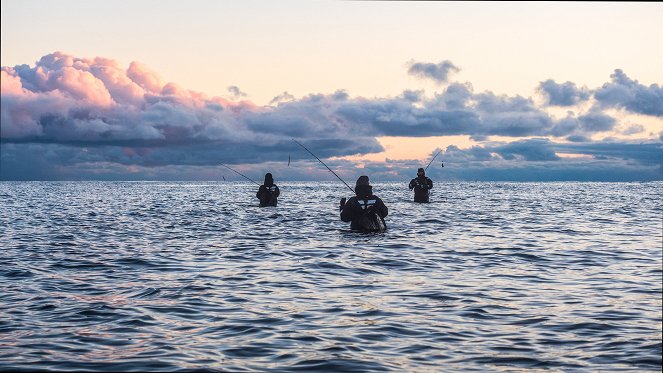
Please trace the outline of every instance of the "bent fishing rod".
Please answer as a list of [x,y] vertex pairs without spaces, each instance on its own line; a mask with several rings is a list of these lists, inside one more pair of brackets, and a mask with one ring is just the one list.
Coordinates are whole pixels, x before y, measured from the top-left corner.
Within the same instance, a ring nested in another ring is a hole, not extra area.
[[246,176],[239,172],[224,164],[222,162],[221,165],[227,168],[243,177],[252,182],[260,186],[262,185],[260,184]]
[[435,159],[442,151],[441,149],[433,158],[425,168],[424,171],[428,170],[427,169],[432,163]]
[[354,193],[355,193],[354,189],[353,189],[342,179],[332,170],[321,160],[307,148],[304,145],[293,139],[292,140],[303,148],[314,157],[330,171]]

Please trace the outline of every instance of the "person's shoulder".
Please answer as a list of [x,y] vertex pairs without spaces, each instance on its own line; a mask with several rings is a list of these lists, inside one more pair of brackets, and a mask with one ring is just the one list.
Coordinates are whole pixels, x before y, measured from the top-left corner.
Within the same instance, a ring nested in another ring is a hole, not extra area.
[[347,200],[346,204],[355,204],[359,205],[359,198],[356,196],[352,196]]

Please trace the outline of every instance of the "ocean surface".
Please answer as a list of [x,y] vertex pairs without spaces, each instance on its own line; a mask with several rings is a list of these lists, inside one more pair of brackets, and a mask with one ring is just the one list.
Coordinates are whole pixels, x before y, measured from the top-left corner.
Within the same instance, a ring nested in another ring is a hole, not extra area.
[[181,370],[303,372],[604,371],[660,372],[662,367],[662,283],[663,183],[435,183],[431,204],[414,204],[406,183],[376,183],[373,190],[389,207],[388,232],[367,234],[353,232],[338,218],[338,200],[351,194],[341,182],[278,183],[281,193],[278,207],[257,208],[256,185],[239,182],[0,182],[0,370],[173,371]]

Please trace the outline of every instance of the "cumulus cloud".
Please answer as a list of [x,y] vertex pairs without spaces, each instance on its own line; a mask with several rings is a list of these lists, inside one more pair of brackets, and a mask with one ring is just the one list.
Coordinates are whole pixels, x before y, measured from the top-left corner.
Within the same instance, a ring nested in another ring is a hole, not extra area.
[[596,111],[592,111],[588,113],[578,117],[580,125],[580,129],[587,133],[592,133],[603,132],[607,131],[612,130],[616,123],[616,120],[612,117],[608,115],[601,112]]
[[611,76],[612,81],[605,84],[595,92],[595,99],[604,107],[609,107],[625,109],[634,113],[663,117],[663,88],[657,84],[652,84],[648,87],[639,83],[637,80],[633,80],[626,75],[621,69],[616,69]]
[[[491,136],[538,137],[506,144],[474,147],[470,149],[447,148],[448,156],[464,162],[559,162],[559,148],[548,137],[564,138],[583,145],[592,134],[614,130],[618,122],[596,106],[588,112],[576,114],[570,111],[564,119],[555,119],[529,98],[474,91],[471,84],[454,83],[427,99],[422,91],[405,90],[399,97],[371,98],[351,97],[344,89],[328,94],[312,94],[296,99],[287,92],[275,97],[270,106],[258,106],[248,101],[232,101],[189,90],[174,83],[162,81],[157,74],[138,62],[133,62],[125,69],[113,60],[105,58],[79,58],[57,52],[43,57],[34,66],[22,65],[1,68],[0,138],[2,142],[3,178],[26,177],[25,164],[40,164],[35,158],[52,162],[53,170],[48,175],[79,165],[87,170],[94,164],[130,167],[212,167],[220,162],[254,164],[277,161],[285,155],[301,151],[291,138],[303,141],[324,158],[375,153],[384,150],[375,137],[384,136],[431,136],[464,135],[483,140]],[[456,67],[442,63],[430,72],[439,75],[445,69],[445,75]],[[637,85],[620,76],[619,87]],[[236,96],[243,95],[240,89],[231,85],[228,90]],[[397,165],[392,163],[384,172],[393,176]],[[626,131],[633,134],[638,128],[633,127]]]
[[461,70],[450,61],[446,60],[439,63],[430,63],[410,61],[408,64],[409,65],[408,72],[411,75],[426,79],[430,79],[439,84],[445,83],[448,81],[448,77],[451,72],[458,72]]
[[159,94],[163,85],[161,79],[158,75],[143,64],[139,62],[136,61],[132,62],[127,70],[127,77],[144,89],[147,92],[154,94]]
[[424,91],[422,90],[405,90],[404,92],[403,90],[401,97],[405,100],[410,102],[413,103],[421,102],[424,98]]
[[591,92],[586,88],[579,88],[573,83],[568,81],[562,84],[559,84],[550,79],[539,84],[538,89],[546,98],[549,105],[562,106],[572,106],[587,100],[591,97]]

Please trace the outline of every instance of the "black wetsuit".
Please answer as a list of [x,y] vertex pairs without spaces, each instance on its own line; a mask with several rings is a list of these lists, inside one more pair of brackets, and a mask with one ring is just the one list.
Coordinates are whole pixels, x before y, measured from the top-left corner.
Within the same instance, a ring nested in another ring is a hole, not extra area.
[[[351,229],[365,231],[381,231],[387,229],[383,219],[388,215],[388,210],[386,206],[380,198],[372,194],[372,187],[367,185],[365,186],[357,186],[355,189],[357,196],[351,197],[341,208],[340,216],[342,221],[347,222],[351,222]],[[370,215],[375,213],[375,217]]]
[[414,190],[414,202],[429,202],[429,190],[433,188],[433,183],[431,179],[425,176],[421,176],[411,180],[409,184],[409,188]]
[[279,188],[274,184],[270,173],[268,177],[266,175],[264,184],[260,186],[256,196],[260,201],[260,207],[277,206],[277,198],[280,194]]

